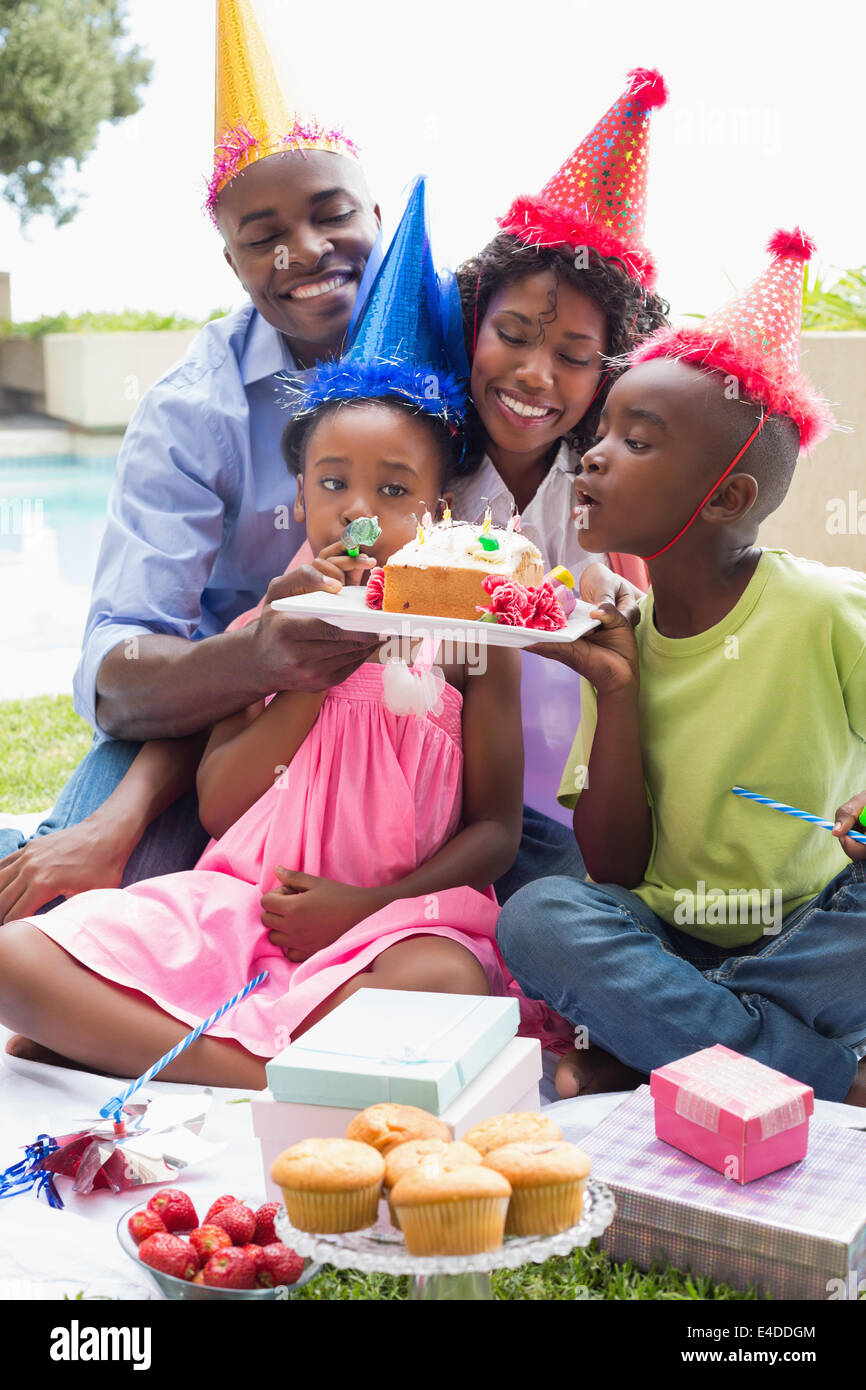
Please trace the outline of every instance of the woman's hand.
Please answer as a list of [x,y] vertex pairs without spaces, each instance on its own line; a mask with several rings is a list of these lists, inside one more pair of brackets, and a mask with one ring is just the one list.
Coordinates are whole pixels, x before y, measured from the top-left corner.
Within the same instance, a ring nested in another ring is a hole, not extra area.
[[632,627],[636,627],[640,621],[639,600],[645,596],[624,578],[618,575],[599,562],[594,562],[580,573],[579,596],[594,608],[601,608],[606,604],[610,604],[625,617]]
[[633,629],[627,618],[610,603],[605,603],[603,607],[593,609],[591,616],[599,620],[601,626],[584,637],[571,642],[534,644],[523,649],[565,663],[591,682],[601,697],[638,685],[638,651]]
[[832,833],[839,841],[846,855],[853,861],[866,861],[866,844],[851,839],[848,832],[853,829],[866,834],[866,828],[859,820],[860,815],[866,805],[866,791],[854,795],[835,811],[834,826]]
[[301,962],[338,939],[358,923],[382,906],[375,889],[363,888],[277,867],[274,871],[282,886],[264,895],[261,900],[263,925],[269,929],[269,941],[283,949],[286,956],[292,962]]
[[33,914],[45,904],[58,897],[69,898],[90,889],[119,887],[126,864],[141,836],[116,821],[107,821],[97,812],[76,825],[34,837],[23,847],[0,861],[0,923],[16,920]]

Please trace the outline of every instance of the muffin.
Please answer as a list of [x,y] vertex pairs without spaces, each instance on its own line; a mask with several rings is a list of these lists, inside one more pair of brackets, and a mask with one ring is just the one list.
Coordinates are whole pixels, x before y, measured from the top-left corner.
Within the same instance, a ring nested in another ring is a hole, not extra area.
[[375,1224],[384,1176],[384,1159],[376,1150],[365,1144],[337,1138],[312,1138],[294,1145],[281,1153],[271,1165],[271,1178],[281,1189],[290,1221],[299,1230],[328,1233],[357,1230]]
[[483,1159],[476,1149],[462,1142],[446,1142],[436,1139],[409,1141],[392,1148],[385,1159],[385,1185],[392,1224],[399,1227],[399,1220],[390,1198],[390,1191],[402,1177],[426,1159],[434,1159],[444,1169],[465,1166],[479,1166]]
[[503,1175],[511,1185],[512,1195],[506,1222],[506,1233],[511,1234],[548,1236],[565,1230],[580,1221],[585,1186],[591,1165],[588,1157],[575,1145],[563,1142],[518,1142],[497,1147],[484,1157],[484,1166]]
[[391,1189],[402,1176],[427,1158],[434,1158],[445,1168],[460,1166],[479,1166],[483,1158],[476,1149],[463,1142],[447,1142],[437,1139],[410,1140],[393,1148],[385,1156],[385,1187]]
[[502,1245],[511,1187],[502,1175],[482,1165],[470,1165],[447,1168],[435,1156],[424,1159],[401,1178],[391,1191],[390,1198],[399,1220],[408,1252],[413,1255],[463,1255],[498,1249]]
[[495,1115],[479,1123],[462,1136],[463,1142],[472,1145],[484,1156],[492,1150],[503,1145],[520,1142],[543,1142],[560,1141],[562,1137],[560,1128],[551,1120],[539,1113],[525,1111]]
[[398,1145],[411,1140],[435,1138],[447,1142],[452,1138],[450,1127],[442,1121],[421,1108],[390,1103],[380,1103],[367,1108],[352,1119],[346,1131],[346,1139],[371,1145],[384,1155]]

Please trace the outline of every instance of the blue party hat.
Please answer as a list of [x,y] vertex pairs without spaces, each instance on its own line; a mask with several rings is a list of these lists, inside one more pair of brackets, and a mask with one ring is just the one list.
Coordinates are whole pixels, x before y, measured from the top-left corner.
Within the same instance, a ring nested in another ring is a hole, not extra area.
[[407,205],[355,325],[346,352],[339,361],[319,363],[289,400],[293,416],[304,415],[330,400],[394,396],[408,401],[420,410],[451,422],[463,420],[467,400],[459,373],[468,374],[455,345],[455,285],[452,276],[438,276],[431,254],[426,201],[426,178],[418,176],[410,189]]

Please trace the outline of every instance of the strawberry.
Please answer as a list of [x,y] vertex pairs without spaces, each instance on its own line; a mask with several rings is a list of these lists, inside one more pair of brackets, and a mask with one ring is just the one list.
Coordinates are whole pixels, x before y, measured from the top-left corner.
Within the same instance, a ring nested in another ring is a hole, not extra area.
[[210,1286],[222,1288],[251,1289],[255,1284],[255,1267],[249,1256],[244,1250],[232,1247],[220,1250],[209,1258],[204,1270],[204,1282]]
[[139,1247],[139,1258],[150,1267],[165,1274],[191,1281],[199,1267],[198,1257],[194,1249],[179,1237],[166,1233],[157,1233],[145,1239]]
[[260,1207],[256,1212],[256,1226],[252,1240],[256,1245],[265,1246],[277,1242],[278,1238],[275,1231],[274,1220],[280,1204],[276,1202],[268,1202]]
[[155,1213],[161,1217],[167,1231],[172,1232],[180,1230],[188,1231],[198,1226],[199,1222],[192,1201],[187,1194],[178,1189],[162,1189],[147,1203],[147,1210]]
[[203,1264],[218,1250],[232,1245],[231,1237],[225,1229],[212,1224],[195,1228],[189,1235],[189,1240]]
[[214,1216],[226,1207],[237,1203],[238,1199],[231,1195],[224,1195],[219,1197],[212,1203],[205,1216],[202,1225],[206,1225],[211,1224]]
[[306,1260],[282,1242],[276,1242],[263,1247],[261,1264],[257,1274],[257,1287],[271,1287],[294,1284],[304,1270]]
[[212,1217],[210,1224],[221,1227],[227,1231],[234,1245],[243,1245],[251,1242],[255,1230],[256,1222],[255,1213],[248,1207],[240,1203],[235,1203],[225,1207]]
[[147,1237],[159,1233],[167,1233],[167,1229],[161,1217],[155,1212],[143,1210],[133,1214],[129,1219],[128,1228],[136,1244],[140,1245]]
[[262,1264],[263,1254],[263,1249],[260,1245],[253,1243],[249,1243],[237,1248],[241,1249],[247,1253],[252,1261],[257,1274]]

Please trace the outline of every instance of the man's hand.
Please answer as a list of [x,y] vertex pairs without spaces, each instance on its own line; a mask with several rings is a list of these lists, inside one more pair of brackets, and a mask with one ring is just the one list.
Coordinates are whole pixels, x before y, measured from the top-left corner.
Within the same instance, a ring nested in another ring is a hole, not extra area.
[[343,587],[342,574],[364,561],[363,570],[375,562],[368,556],[344,557],[347,565],[338,565],[335,560],[319,559],[271,581],[267,591],[261,617],[250,628],[251,657],[261,690],[268,692],[287,690],[320,691],[341,683],[382,645],[377,635],[344,632],[323,620],[278,612],[270,607],[273,600],[323,589],[337,594]]
[[261,900],[263,925],[269,929],[269,941],[283,948],[286,957],[293,962],[301,962],[335,941],[381,906],[375,889],[355,887],[327,879],[276,867],[275,872],[282,886],[264,895]]
[[610,604],[625,617],[632,627],[636,627],[640,621],[640,611],[637,603],[644,595],[623,577],[618,575],[599,562],[594,562],[583,570],[580,576],[579,595],[581,599],[591,604],[592,608],[601,608],[606,604]]
[[866,844],[852,839],[848,833],[853,829],[861,833],[866,833],[866,828],[858,819],[866,804],[866,791],[856,794],[836,810],[834,817],[834,827],[832,833],[839,841],[846,855],[853,861],[866,861]]
[[524,650],[560,661],[588,679],[600,695],[612,694],[638,684],[638,651],[633,629],[627,618],[609,602],[602,607],[593,609],[591,616],[600,620],[601,626],[584,637],[571,642],[534,644]]
[[115,824],[106,823],[97,813],[76,825],[35,837],[23,847],[0,861],[0,924],[32,915],[45,904],[60,896],[68,898],[90,889],[119,887],[127,861],[140,838]]

